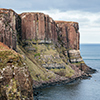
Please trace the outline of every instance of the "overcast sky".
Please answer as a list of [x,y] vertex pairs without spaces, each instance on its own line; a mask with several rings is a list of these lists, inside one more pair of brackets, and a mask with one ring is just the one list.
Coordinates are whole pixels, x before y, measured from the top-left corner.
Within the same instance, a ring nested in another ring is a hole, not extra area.
[[31,12],[42,12],[50,15],[54,20],[58,20],[73,21],[78,22],[79,24],[80,30],[79,28],[81,39],[80,37],[80,42],[83,43],[100,43],[100,0],[0,0],[0,8],[9,8],[14,10],[18,13],[26,12],[30,11]]

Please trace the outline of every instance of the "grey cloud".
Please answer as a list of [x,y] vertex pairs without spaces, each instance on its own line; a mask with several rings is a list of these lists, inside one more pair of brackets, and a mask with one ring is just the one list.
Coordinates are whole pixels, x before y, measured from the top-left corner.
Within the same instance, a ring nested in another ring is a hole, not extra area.
[[[65,20],[69,20],[76,21],[82,23],[89,23],[91,21],[87,18],[74,18],[72,19],[67,19]],[[62,18],[62,20],[63,20],[63,19]]]
[[34,10],[32,11],[37,10],[49,10],[50,8],[55,9],[59,9],[60,11],[75,10],[79,10],[91,12],[99,12],[100,6],[99,7],[100,3],[100,0],[69,0],[71,1],[67,0],[0,0],[0,7],[3,8],[11,8],[17,10]]
[[95,20],[94,23],[96,23],[100,24],[100,18],[99,18]]

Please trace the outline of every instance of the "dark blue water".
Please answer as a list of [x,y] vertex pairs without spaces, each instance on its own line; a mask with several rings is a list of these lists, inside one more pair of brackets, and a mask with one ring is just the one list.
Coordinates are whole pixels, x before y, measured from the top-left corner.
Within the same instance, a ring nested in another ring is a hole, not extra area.
[[77,83],[69,85],[65,85],[57,86],[46,88],[41,91],[41,95],[38,96],[38,100],[100,100],[100,44],[83,44],[79,47],[81,47],[80,52],[81,50],[81,55],[83,58],[86,64],[91,67],[97,70],[98,72],[92,75],[92,78],[83,80]]

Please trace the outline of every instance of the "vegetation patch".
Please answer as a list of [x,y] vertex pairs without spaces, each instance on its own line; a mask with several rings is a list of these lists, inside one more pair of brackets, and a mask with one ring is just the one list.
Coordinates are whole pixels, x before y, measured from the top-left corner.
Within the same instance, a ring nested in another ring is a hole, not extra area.
[[23,61],[22,56],[14,51],[15,50],[9,49],[10,48],[4,45],[5,44],[0,43],[0,67],[1,69],[8,65],[11,66],[11,65],[18,66],[22,67],[23,65]]
[[74,75],[74,70],[66,65],[65,69],[61,68],[62,69],[49,69],[52,71],[56,74],[61,75],[59,76],[64,76],[69,78]]
[[[69,58],[65,55],[64,54],[64,53],[66,49],[64,47],[60,48],[58,48],[56,47],[55,49],[55,45],[51,44],[37,44],[39,43],[33,44],[32,41],[28,40],[28,44],[23,46],[21,44],[20,47],[21,48],[17,47],[20,49],[20,53],[21,53],[26,56],[26,62],[29,67],[29,69],[31,73],[32,78],[35,80],[40,81],[44,80],[46,81],[53,78],[53,79],[55,78],[55,74],[57,74],[61,76],[70,77],[75,74],[74,73],[74,72],[72,68],[67,66],[66,63],[68,59],[66,58]],[[42,66],[44,65],[48,67],[49,65],[53,65],[51,64],[56,65],[63,66],[64,64],[65,68],[64,70],[64,68],[58,69],[54,68],[56,69],[50,69],[50,72],[46,69],[43,67]],[[28,51],[29,48],[26,48],[26,46],[33,48],[36,48],[35,52],[34,50]]]
[[40,66],[40,64],[35,60],[34,55],[30,54],[32,53],[27,52],[27,50],[25,50],[20,44],[20,49],[19,46],[17,48],[20,53],[20,54],[25,56],[25,63],[30,67],[28,67],[31,75],[33,79],[33,80],[40,81],[48,81],[50,79],[55,79],[55,75],[52,71],[52,73],[45,69],[44,67]]
[[72,64],[77,65],[80,66],[78,65],[85,64],[85,62],[83,61],[75,63],[72,63]]
[[37,53],[33,55],[35,56],[33,57],[40,56],[40,53]]

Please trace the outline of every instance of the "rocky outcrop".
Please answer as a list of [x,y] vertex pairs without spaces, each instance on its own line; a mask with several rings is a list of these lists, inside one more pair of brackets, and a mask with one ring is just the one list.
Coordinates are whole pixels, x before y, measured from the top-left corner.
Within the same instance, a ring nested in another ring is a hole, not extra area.
[[[81,56],[80,57],[79,45],[79,41],[80,35],[79,30],[79,26],[77,22],[58,21],[55,21],[50,17],[49,16],[42,13],[23,13],[19,15],[14,12],[13,10],[9,9],[0,9],[0,17],[1,15],[0,24],[0,41],[9,46],[10,48],[15,49],[16,49],[16,42],[23,41],[24,46],[26,50],[31,51],[36,51],[36,49],[32,44],[36,43],[45,44],[49,44],[53,43],[58,46],[56,47],[62,49],[58,52],[61,52],[60,57],[63,56],[62,59],[68,59],[64,62],[66,63],[70,62],[71,63],[80,63],[82,66],[83,64],[83,60]],[[49,65],[50,66],[52,67],[55,66],[59,68],[59,66],[63,66],[65,64],[58,64],[54,62],[54,64],[50,64],[46,66],[44,63],[43,67],[44,65],[47,69]],[[47,56],[53,59],[53,58],[48,55],[44,55]],[[47,60],[46,58],[44,62],[47,62]],[[36,52],[35,56],[38,53],[40,52]],[[57,56],[59,56],[58,54]],[[53,62],[52,60],[51,62]],[[55,47],[54,48],[55,50]],[[56,60],[57,62],[57,59]],[[82,64],[81,63],[82,62]]]
[[59,38],[57,39],[60,39],[62,41],[63,45],[66,49],[72,49],[70,50],[76,49],[74,50],[79,50],[79,39],[80,41],[79,37],[80,39],[79,26],[77,22],[60,21],[55,21],[57,25],[59,32]]
[[[80,55],[79,48],[79,31],[78,33],[79,27],[77,22],[55,21],[47,15],[46,15],[42,13],[22,13],[20,16],[22,21],[21,22],[22,38],[22,40],[25,40],[24,43],[27,41],[26,49],[27,47],[29,51],[35,50],[35,48],[31,46],[27,46],[29,45],[29,41],[26,40],[28,40],[32,41],[33,44],[34,42],[38,41],[38,43],[46,43],[50,44],[52,42],[58,44],[57,41],[61,41],[60,44],[62,44],[64,48],[65,47],[67,54],[68,52],[69,61],[72,63],[82,62],[83,61]],[[44,67],[49,68],[48,66],[52,67],[57,66],[57,67],[62,66],[65,64],[60,64],[60,65],[56,63],[56,64],[52,62],[52,64],[50,63],[49,65],[45,65],[45,64],[42,66],[46,66]],[[50,59],[51,58],[50,55],[48,55]],[[56,60],[57,62],[57,59]]]
[[80,55],[79,46],[79,41],[80,35],[79,30],[79,26],[77,22],[73,22],[61,21],[56,21],[57,26],[59,30],[59,34],[58,37],[59,41],[62,41],[60,42],[66,49],[68,54],[69,60],[71,63],[77,63],[83,61]]
[[21,17],[21,22],[22,36],[22,40],[25,39],[25,40],[27,39],[31,40],[29,39],[34,40],[41,40],[38,42],[48,42],[46,43],[53,41],[55,41],[56,43],[57,39],[57,34],[55,21],[50,17],[49,16],[42,13],[23,13],[19,16]]
[[33,86],[33,81],[30,75],[30,71],[29,73],[28,69],[27,65],[23,62],[23,58],[18,54],[14,51],[10,49],[6,46],[0,42],[0,100],[33,100],[33,91],[32,84]]
[[0,42],[2,42],[7,45],[11,48],[15,50],[16,49],[17,35],[19,34],[17,34],[19,30],[18,29],[19,19],[18,14],[13,11],[14,10],[8,9],[0,9]]
[[79,51],[80,47],[79,49],[80,42],[79,44],[80,39],[79,26],[77,22],[60,21],[55,21],[57,25],[59,34],[58,35],[58,40],[61,45],[66,48],[63,52],[65,56],[69,57],[67,58],[69,62],[77,66],[80,70],[86,72],[84,73],[89,73],[94,72],[96,71],[92,69],[85,64],[80,54],[80,49]]

